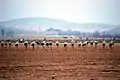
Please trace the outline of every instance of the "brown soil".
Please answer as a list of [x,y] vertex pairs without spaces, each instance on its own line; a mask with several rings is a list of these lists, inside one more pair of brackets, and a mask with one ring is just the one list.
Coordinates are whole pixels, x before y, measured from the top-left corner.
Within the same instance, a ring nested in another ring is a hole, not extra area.
[[67,49],[64,48],[62,43],[58,49],[55,45],[52,49],[48,48],[44,48],[40,47],[39,48],[35,47],[35,50],[32,50],[32,47],[29,47],[26,51],[22,43],[17,50],[13,45],[11,48],[3,49],[0,46],[0,80],[120,80],[120,44],[115,44],[114,49],[111,50],[107,47],[103,50],[100,44],[97,49],[90,47],[92,46],[87,46],[87,48],[85,49],[77,47],[77,44],[74,49],[70,47],[67,47]]

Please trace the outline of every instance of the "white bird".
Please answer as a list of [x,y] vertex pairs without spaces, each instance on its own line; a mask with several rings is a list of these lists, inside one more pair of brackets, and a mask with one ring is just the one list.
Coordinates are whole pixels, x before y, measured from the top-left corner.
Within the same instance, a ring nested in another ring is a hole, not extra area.
[[1,47],[3,48],[5,44],[5,42],[3,40],[1,43]]
[[102,44],[103,48],[105,48],[106,42],[107,41],[103,41]]
[[72,48],[73,47],[75,42],[72,38],[71,43]]
[[28,42],[27,40],[26,42],[25,40],[24,45],[26,48],[27,51]]
[[28,44],[28,41],[23,42],[26,43]]
[[17,42],[19,41],[15,42],[15,45],[18,51],[19,42]]
[[96,48],[97,48],[98,42],[99,41],[94,41],[95,47]]
[[59,44],[59,41],[56,41],[56,45],[58,48]]
[[79,48],[82,44],[82,43],[81,40],[78,44]]
[[64,43],[64,47],[67,47],[67,44],[69,43],[65,42]]
[[113,45],[114,47],[114,42],[112,41],[110,41],[109,44],[110,49],[112,49]]
[[87,41],[84,41],[82,45],[84,47],[86,47],[87,43]]
[[34,51],[34,45],[35,47],[36,43],[34,40],[31,44],[33,48]]
[[90,41],[91,47],[93,45],[94,41],[92,40]]
[[8,44],[9,42],[9,46],[10,48],[12,44],[13,43],[9,41]]
[[36,42],[34,40],[31,44],[35,46],[36,44]]

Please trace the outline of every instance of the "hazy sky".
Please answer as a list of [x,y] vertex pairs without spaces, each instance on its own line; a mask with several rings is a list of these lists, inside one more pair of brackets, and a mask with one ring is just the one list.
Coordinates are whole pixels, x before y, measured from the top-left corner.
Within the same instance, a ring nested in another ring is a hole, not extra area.
[[102,23],[113,24],[120,24],[120,0],[0,0],[0,21],[4,21],[14,19],[20,18],[33,17],[46,17],[51,18],[64,20],[72,22],[80,23],[85,22],[83,23],[92,22]]

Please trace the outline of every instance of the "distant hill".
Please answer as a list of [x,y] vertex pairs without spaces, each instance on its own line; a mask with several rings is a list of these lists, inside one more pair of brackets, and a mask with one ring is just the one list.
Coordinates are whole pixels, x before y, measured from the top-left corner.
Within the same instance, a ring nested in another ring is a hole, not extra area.
[[102,32],[104,33],[114,35],[115,34],[119,34],[120,36],[120,26],[119,26],[117,27],[116,27],[112,29],[105,31]]
[[120,34],[120,25],[112,25],[97,23],[74,23],[61,20],[45,18],[22,18],[20,19],[16,19],[8,21],[2,22],[0,22],[0,38],[3,38],[2,33],[3,30],[5,32],[4,36],[8,38],[8,37],[12,38],[15,37],[13,38],[23,37],[23,35],[26,39],[26,37],[30,38],[28,37],[42,36],[47,35],[45,36],[52,35],[70,35],[71,37],[71,35],[86,37],[91,36],[96,33],[93,32],[99,31],[97,32],[108,34]]
[[118,25],[112,25],[97,23],[79,23],[81,24],[69,22],[61,20],[54,19],[44,18],[22,18],[20,19],[16,19],[8,21],[2,22],[0,22],[0,27],[3,28],[3,27],[7,29],[17,30],[15,31],[18,33],[24,33],[28,32],[29,33],[34,33],[32,32],[36,33],[36,31],[41,31],[51,28],[63,30],[63,31],[68,30],[72,30],[72,31],[76,30],[82,32],[93,32],[97,30],[97,31],[101,31],[108,30],[118,27]]

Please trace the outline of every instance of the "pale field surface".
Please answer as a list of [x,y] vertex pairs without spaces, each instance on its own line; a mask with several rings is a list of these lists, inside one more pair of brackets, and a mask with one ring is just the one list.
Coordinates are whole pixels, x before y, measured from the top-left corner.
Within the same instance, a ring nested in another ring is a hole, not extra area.
[[108,46],[103,50],[101,45],[98,45],[98,47],[96,50],[95,48],[88,45],[85,50],[83,48],[79,48],[76,43],[74,49],[70,47],[70,43],[66,50],[63,46],[63,44],[62,43],[58,49],[55,45],[55,43],[52,48],[53,49],[49,48],[35,47],[35,51],[34,49],[33,51],[31,46],[28,47],[28,50],[26,50],[22,43],[19,47],[20,48],[16,49],[13,44],[11,48],[3,48],[3,50],[0,46],[0,80],[120,80],[120,44],[115,44],[114,48],[111,51]]

